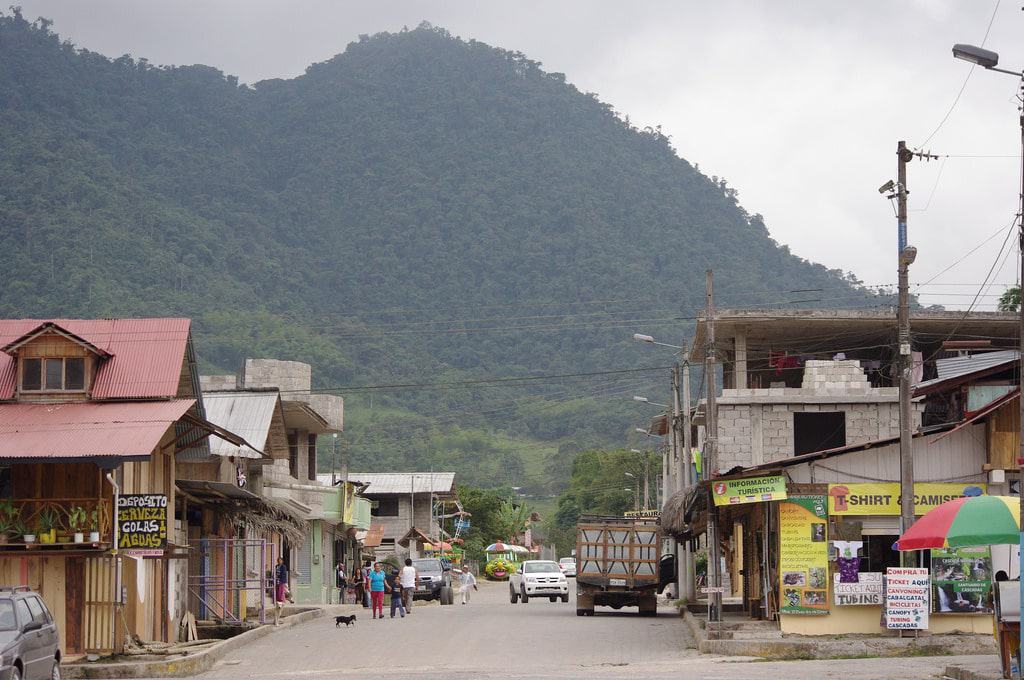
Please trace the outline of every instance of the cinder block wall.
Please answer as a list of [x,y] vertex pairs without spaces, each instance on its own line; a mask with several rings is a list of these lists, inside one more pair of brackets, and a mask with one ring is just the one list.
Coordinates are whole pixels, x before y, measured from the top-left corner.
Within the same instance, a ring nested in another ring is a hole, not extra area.
[[311,387],[311,365],[301,362],[272,359],[245,359],[242,374],[242,386],[247,388],[276,387],[282,391],[281,398],[285,400],[296,400],[309,401],[309,394]]

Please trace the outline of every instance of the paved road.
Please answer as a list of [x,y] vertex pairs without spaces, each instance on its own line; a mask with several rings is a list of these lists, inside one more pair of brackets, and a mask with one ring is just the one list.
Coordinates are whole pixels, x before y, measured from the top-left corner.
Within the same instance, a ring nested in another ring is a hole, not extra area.
[[599,608],[595,617],[576,617],[573,598],[568,604],[533,598],[529,604],[510,605],[505,584],[482,583],[471,604],[442,607],[430,602],[405,619],[372,620],[360,609],[357,625],[336,630],[333,619],[323,618],[283,630],[240,650],[202,677],[229,680],[324,680],[352,678],[436,678],[444,680],[478,678],[633,678],[654,679],[783,678],[787,680],[833,678],[852,680],[895,677],[904,680],[939,677],[947,664],[955,660],[978,664],[975,658],[862,659],[819,662],[765,662],[698,656],[684,622],[666,607],[655,618],[641,618],[632,611]]

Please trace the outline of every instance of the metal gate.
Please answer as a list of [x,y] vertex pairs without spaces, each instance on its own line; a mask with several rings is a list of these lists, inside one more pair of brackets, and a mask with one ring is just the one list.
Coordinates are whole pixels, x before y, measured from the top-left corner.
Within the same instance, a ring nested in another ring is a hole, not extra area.
[[273,567],[276,561],[276,550],[274,545],[264,539],[204,539],[199,540],[190,556],[188,584],[190,606],[199,620],[216,620],[221,622],[238,623],[245,621],[251,605],[256,610],[260,624],[266,622],[266,593],[273,591],[274,579]]

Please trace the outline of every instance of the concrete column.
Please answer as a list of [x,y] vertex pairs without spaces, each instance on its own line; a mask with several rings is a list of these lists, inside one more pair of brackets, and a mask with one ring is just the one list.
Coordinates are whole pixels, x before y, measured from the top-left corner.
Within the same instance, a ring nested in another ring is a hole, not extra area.
[[747,345],[745,332],[738,332],[735,337],[734,352],[735,356],[734,371],[735,369],[734,384],[735,389],[745,389],[748,387],[747,370]]

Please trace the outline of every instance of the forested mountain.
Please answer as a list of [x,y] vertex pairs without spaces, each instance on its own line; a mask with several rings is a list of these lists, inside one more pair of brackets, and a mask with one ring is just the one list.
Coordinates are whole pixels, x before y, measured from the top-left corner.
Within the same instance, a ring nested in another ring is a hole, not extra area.
[[[0,315],[186,315],[194,318],[198,351],[207,368],[233,369],[244,355],[310,360],[319,388],[462,381],[508,376],[586,373],[665,365],[671,357],[631,343],[632,332],[649,332],[678,342],[703,300],[704,269],[714,267],[720,304],[750,306],[813,297],[841,306],[866,304],[872,297],[841,273],[800,259],[772,240],[761,218],[744,210],[724,180],[708,177],[678,155],[660,130],[634,128],[612,108],[526,57],[429,27],[362,37],[333,59],[313,65],[301,77],[245,85],[209,66],[157,67],[138,57],[108,58],[62,41],[43,19],[32,24],[16,13],[0,16]],[[564,455],[583,446],[623,443],[630,424],[649,415],[626,401],[633,390],[665,388],[665,373],[649,372],[495,384],[347,391],[350,454],[361,469],[419,465],[454,466],[478,480],[529,484],[545,477],[543,465],[566,477]],[[693,135],[728,135],[729,130],[692,130]]]

